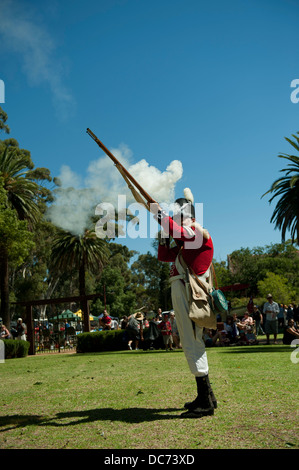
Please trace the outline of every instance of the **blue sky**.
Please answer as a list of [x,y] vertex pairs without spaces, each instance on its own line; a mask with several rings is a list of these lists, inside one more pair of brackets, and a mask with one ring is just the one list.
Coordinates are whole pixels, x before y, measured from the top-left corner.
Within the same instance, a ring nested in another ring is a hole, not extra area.
[[[30,150],[35,166],[50,168],[53,177],[61,174],[61,167],[68,167],[74,180],[84,182],[89,164],[100,158],[107,158],[86,133],[88,126],[110,150],[126,147],[132,164],[144,159],[163,173],[173,160],[181,161],[184,173],[175,186],[175,197],[182,197],[184,187],[190,187],[196,202],[203,203],[203,221],[214,241],[216,261],[226,260],[227,254],[242,247],[263,246],[280,241],[280,234],[269,221],[275,206],[262,196],[278,176],[284,162],[276,156],[280,153],[292,153],[292,147],[283,139],[299,131],[299,104],[291,101],[291,82],[299,77],[298,47],[299,41],[298,17],[299,4],[298,0],[233,0],[208,2],[200,0],[91,0],[87,2],[64,0],[58,1],[0,0],[0,78],[5,84],[5,103],[0,104],[8,114],[12,137],[17,139],[21,147]],[[126,239],[126,244],[142,253],[151,249],[151,239]]]

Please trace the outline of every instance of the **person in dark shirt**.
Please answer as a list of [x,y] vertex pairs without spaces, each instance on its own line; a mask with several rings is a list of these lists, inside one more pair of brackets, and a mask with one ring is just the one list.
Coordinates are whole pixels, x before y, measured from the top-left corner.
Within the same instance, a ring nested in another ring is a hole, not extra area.
[[285,327],[283,339],[283,344],[290,345],[294,339],[299,339],[299,330],[295,327],[295,323],[293,319],[289,319],[288,324],[289,325]]

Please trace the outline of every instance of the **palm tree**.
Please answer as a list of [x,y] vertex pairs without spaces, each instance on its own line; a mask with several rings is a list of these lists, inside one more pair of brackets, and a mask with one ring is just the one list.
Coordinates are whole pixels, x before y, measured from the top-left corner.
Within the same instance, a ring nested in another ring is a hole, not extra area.
[[[269,202],[270,204],[276,197],[280,197],[271,218],[271,222],[275,222],[275,228],[281,229],[282,242],[286,241],[285,240],[286,231],[289,230],[291,234],[292,242],[299,241],[299,157],[293,155],[283,154],[278,156],[279,158],[283,158],[289,161],[288,167],[279,171],[285,172],[285,176],[274,181],[270,189],[262,197],[269,193],[275,193],[270,199]],[[299,153],[299,131],[296,135],[292,135],[293,139],[285,138]]]
[[[31,160],[29,152],[19,148],[17,141],[13,139],[8,139],[4,141],[0,141],[0,175],[3,187],[7,197],[7,206],[11,209],[15,210],[19,219],[28,221],[28,228],[32,230],[35,223],[41,215],[41,211],[40,200],[44,197],[43,188],[37,183],[33,181],[34,177],[32,170],[34,166]],[[9,257],[7,251],[3,245],[0,255],[0,279],[1,301],[1,308],[0,312],[4,322],[8,325],[10,324],[9,307]],[[50,179],[48,174],[47,179]]]
[[0,172],[3,179],[3,186],[6,191],[10,207],[15,209],[20,220],[28,220],[31,227],[35,223],[40,215],[40,210],[38,204],[38,195],[40,191],[39,185],[29,177],[33,166],[30,157],[25,153],[20,153],[20,149],[16,146],[2,146],[0,153]]
[[[60,273],[66,270],[70,270],[75,268],[79,270],[79,292],[81,296],[86,296],[85,275],[87,270],[93,273],[98,273],[102,271],[104,264],[108,263],[109,252],[108,245],[106,241],[97,237],[94,231],[90,230],[86,230],[84,234],[80,236],[61,230],[57,235],[53,242],[50,266],[55,271]],[[86,303],[83,302],[81,307],[84,315],[84,330],[89,332],[89,318],[86,309]]]

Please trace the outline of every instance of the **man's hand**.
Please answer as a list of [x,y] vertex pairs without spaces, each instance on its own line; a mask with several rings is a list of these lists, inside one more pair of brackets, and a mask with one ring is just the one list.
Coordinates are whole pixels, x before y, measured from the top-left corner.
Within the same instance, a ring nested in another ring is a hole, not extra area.
[[156,216],[158,215],[159,211],[163,210],[162,209],[158,203],[150,203],[150,212],[154,214]]

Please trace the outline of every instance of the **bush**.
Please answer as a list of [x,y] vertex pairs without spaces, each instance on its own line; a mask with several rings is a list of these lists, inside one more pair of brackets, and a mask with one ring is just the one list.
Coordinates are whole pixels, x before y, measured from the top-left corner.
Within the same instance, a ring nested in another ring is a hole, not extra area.
[[3,340],[5,349],[5,359],[20,357],[26,357],[28,354],[30,344],[28,341],[20,340],[13,340],[9,339],[7,340]]
[[116,351],[126,349],[126,344],[123,340],[124,330],[106,330],[108,331],[103,331],[88,333],[82,333],[77,336],[77,353],[93,352],[112,351]]

